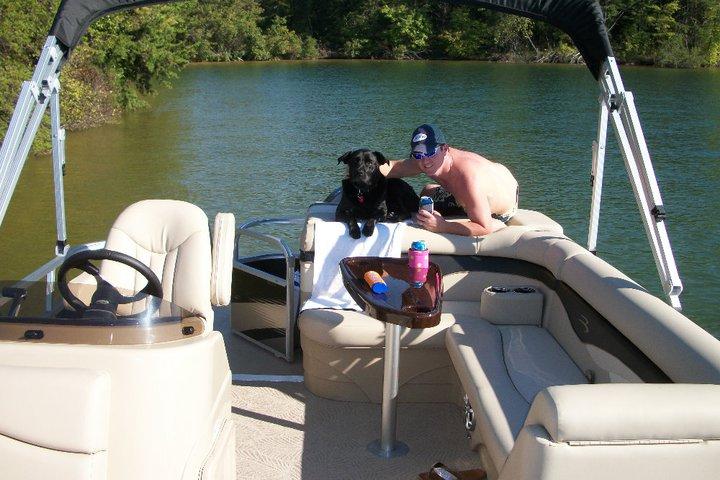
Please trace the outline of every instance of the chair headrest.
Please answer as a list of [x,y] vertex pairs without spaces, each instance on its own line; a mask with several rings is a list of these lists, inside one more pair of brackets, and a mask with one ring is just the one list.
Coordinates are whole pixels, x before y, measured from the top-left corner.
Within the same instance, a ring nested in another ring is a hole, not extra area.
[[207,235],[208,229],[208,220],[206,214],[197,206],[183,201],[160,199],[151,199],[137,202],[127,207],[118,217],[114,223],[111,230],[121,231],[142,248],[152,253],[166,253],[176,249],[193,235],[199,233]]

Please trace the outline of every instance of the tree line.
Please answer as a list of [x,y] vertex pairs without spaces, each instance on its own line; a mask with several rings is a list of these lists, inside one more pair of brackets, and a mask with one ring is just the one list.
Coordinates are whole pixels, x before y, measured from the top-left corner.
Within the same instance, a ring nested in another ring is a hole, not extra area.
[[[180,2],[133,10],[105,17],[91,27],[63,72],[63,123],[70,129],[79,129],[107,121],[119,111],[144,105],[143,96],[171,80],[187,62],[335,58],[427,59],[475,59],[530,62],[581,62],[581,58],[568,36],[547,24],[466,5],[425,0],[188,0]],[[716,0],[600,0],[616,57],[620,62],[675,67],[720,67],[720,2]],[[29,77],[60,0],[0,0],[0,128],[5,131],[22,81]],[[43,133],[35,150],[48,148],[48,132]]]

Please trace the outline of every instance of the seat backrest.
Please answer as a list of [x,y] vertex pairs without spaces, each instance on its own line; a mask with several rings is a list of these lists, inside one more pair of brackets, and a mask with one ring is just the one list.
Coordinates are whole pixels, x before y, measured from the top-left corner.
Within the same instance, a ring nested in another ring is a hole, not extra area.
[[[172,200],[145,200],[130,205],[117,218],[108,235],[106,248],[133,256],[149,266],[162,283],[164,299],[204,318],[211,323],[214,317],[211,302],[211,248],[207,215],[200,208],[187,202]],[[146,282],[141,275],[128,267],[115,262],[103,262],[101,269],[102,276],[117,287],[133,291],[141,290]]]
[[[308,299],[313,289],[313,277],[314,237],[315,223],[319,221],[334,221],[337,203],[324,202],[311,205],[308,209],[305,226],[302,231],[300,238],[301,303]],[[413,241],[420,239],[424,240],[433,254],[459,255],[477,255],[480,250],[485,237],[472,237],[449,234],[437,234],[411,225],[403,230],[402,251],[406,253]],[[502,235],[501,245],[507,243],[503,239],[519,235],[527,229],[539,229],[557,234],[562,236],[562,226],[540,212],[520,209],[508,223],[513,233]],[[490,241],[491,245],[499,242]]]
[[542,391],[536,396],[508,459],[501,469],[499,480],[594,479],[640,480],[662,478],[700,479],[716,478],[720,465],[720,386],[683,384],[600,384],[553,386]]

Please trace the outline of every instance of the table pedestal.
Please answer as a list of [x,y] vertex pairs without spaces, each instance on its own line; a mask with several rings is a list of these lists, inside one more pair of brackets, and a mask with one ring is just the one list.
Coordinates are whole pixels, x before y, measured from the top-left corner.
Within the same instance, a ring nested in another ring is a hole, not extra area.
[[409,449],[407,445],[396,440],[397,413],[398,375],[401,325],[386,323],[385,328],[385,342],[383,388],[381,432],[381,438],[370,443],[367,448],[371,452],[377,456],[385,458],[390,458],[402,456],[408,453]]

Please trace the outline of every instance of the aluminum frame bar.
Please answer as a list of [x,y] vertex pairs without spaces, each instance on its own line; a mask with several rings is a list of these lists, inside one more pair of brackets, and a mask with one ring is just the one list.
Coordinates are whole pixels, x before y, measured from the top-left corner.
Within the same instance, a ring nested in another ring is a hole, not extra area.
[[31,80],[24,82],[6,134],[0,152],[0,225],[1,225],[33,142],[53,92],[59,87],[57,76],[62,64],[63,51],[59,47],[55,38],[51,36],[47,38]]
[[67,247],[67,235],[64,193],[65,141],[65,129],[61,127],[60,110],[60,87],[58,83],[52,92],[50,100],[51,127],[52,131],[53,163],[53,170],[55,197],[56,223],[57,236],[56,255],[62,255],[65,251]]
[[667,217],[645,139],[631,92],[626,92],[614,57],[608,57],[604,66],[604,72],[600,79],[600,83],[603,90],[603,101],[609,114],[641,215],[664,292],[669,297],[670,303],[676,310],[681,310],[680,296],[683,289],[667,232],[665,221]]
[[386,323],[385,330],[383,393],[381,411],[381,438],[370,443],[367,448],[370,452],[379,457],[388,459],[406,455],[409,451],[409,447],[402,442],[398,441],[396,437],[397,423],[397,400],[399,389],[399,364],[401,325]]
[[588,250],[596,255],[598,230],[604,173],[604,166],[607,136],[608,116],[609,112],[608,107],[602,96],[599,99],[600,108],[598,122],[598,133],[596,141],[593,142],[593,151],[591,181],[592,187],[591,209],[588,236]]

